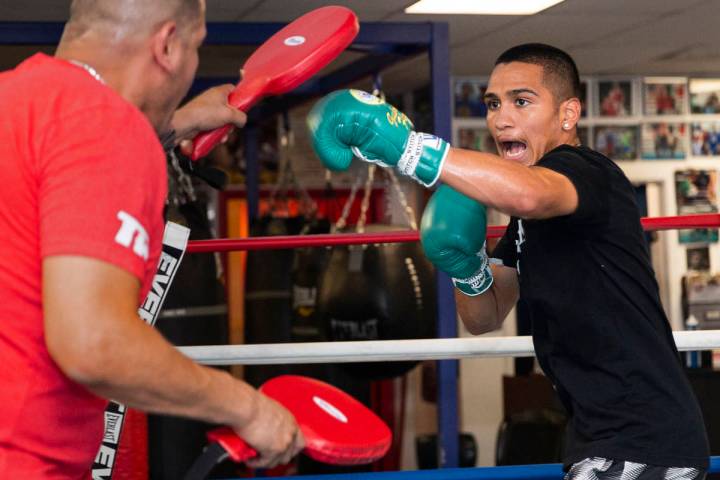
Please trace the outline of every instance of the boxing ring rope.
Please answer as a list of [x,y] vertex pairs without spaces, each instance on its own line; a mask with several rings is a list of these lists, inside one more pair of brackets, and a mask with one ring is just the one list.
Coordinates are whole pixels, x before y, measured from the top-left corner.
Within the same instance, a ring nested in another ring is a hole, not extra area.
[[[396,232],[353,234],[333,234],[256,237],[241,239],[220,239],[196,241],[190,242],[187,251],[191,253],[222,252],[244,250],[286,249],[306,247],[324,247],[346,245],[357,245],[379,243],[398,243],[418,241],[420,234],[416,231],[400,231]],[[662,217],[648,217],[641,219],[643,227],[646,231],[658,231],[680,229],[707,228],[716,228],[720,226],[720,214],[701,214],[693,215]],[[489,226],[487,233],[488,238],[496,238],[502,236],[505,230],[505,226]]]
[[[368,362],[438,360],[473,358],[518,357],[535,356],[531,336],[517,336],[515,337],[484,337],[439,339],[360,341],[291,343],[234,345],[220,346],[199,346],[179,347],[180,351],[197,362],[208,365],[255,365]],[[679,351],[696,351],[720,348],[720,330],[705,330],[701,331],[679,331],[673,332]]]
[[[478,337],[466,338],[378,341],[299,343],[180,347],[182,352],[196,361],[210,365],[248,365],[306,363],[425,360],[438,360],[472,358],[534,356],[531,337]],[[256,237],[244,239],[222,239],[189,242],[188,252],[205,252],[313,247],[322,247],[379,243],[394,243],[419,241],[419,234],[415,231],[391,232],[363,234],[315,235]],[[720,226],[720,214],[701,214],[680,216],[643,218],[641,222],[645,231],[655,231],[690,228],[716,228]],[[720,348],[720,330],[673,332],[679,351],[693,351]],[[488,230],[488,236],[495,237],[501,236],[506,227],[492,225]]]

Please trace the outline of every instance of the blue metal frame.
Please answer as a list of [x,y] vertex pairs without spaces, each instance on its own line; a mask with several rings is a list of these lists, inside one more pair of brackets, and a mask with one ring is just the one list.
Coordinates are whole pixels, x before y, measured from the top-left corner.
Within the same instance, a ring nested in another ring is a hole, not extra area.
[[[394,51],[405,46],[429,46],[432,28],[432,23],[378,22],[362,23],[362,27],[351,49],[368,50],[377,52],[386,51]],[[287,24],[275,22],[236,23],[222,22],[208,22],[207,27],[207,37],[204,44],[211,45],[259,45]],[[0,22],[0,45],[54,45],[59,42],[64,26],[63,22]]]
[[[458,388],[459,362],[455,360],[438,361],[438,397],[439,465],[444,468],[454,468],[459,466],[459,444]],[[433,121],[435,134],[451,142],[451,118],[449,30],[447,24],[435,23],[432,27],[432,37],[430,47],[431,76],[433,111]],[[437,276],[438,304],[438,338],[453,338],[458,336],[456,308],[454,298],[454,289],[448,276],[439,271]]]
[[[327,75],[311,79],[289,95],[267,100],[249,113],[250,122],[244,132],[246,144],[248,206],[251,217],[257,217],[259,174],[257,151],[258,132],[255,126],[258,121],[363,78],[377,73],[397,62],[427,52],[431,63],[434,128],[437,135],[449,141],[451,136],[451,108],[449,66],[449,39],[447,23],[364,23],[350,50],[365,53],[361,58]],[[458,361],[440,361],[438,367],[439,403],[438,427],[439,431],[439,466],[444,467],[456,467],[458,463],[458,404],[457,387]],[[208,23],[207,32],[206,45],[258,45],[283,27],[285,23]],[[56,22],[0,22],[0,45],[54,45],[59,42],[64,24]],[[437,280],[438,292],[438,337],[457,337],[457,325],[453,289],[448,277],[440,273]],[[217,84],[237,82],[237,78],[198,78],[190,91],[197,93]]]

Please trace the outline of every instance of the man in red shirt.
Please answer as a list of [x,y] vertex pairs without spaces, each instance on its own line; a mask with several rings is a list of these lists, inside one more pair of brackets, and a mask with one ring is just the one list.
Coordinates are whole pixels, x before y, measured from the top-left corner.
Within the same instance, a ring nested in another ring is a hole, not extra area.
[[0,191],[0,439],[0,478],[76,479],[86,477],[103,435],[103,411],[109,398],[146,411],[192,417],[231,426],[261,453],[254,466],[268,466],[287,461],[302,447],[303,441],[290,412],[227,373],[199,366],[180,354],[136,314],[150,286],[159,256],[163,230],[163,210],[167,186],[165,157],[157,136],[175,129],[180,139],[231,122],[242,126],[245,117],[226,106],[227,86],[209,92],[175,113],[194,76],[198,62],[197,50],[204,37],[204,0],[73,0],[71,15],[55,57],[36,54],[13,70],[0,74],[0,102],[5,112],[0,118],[0,156],[3,187]]

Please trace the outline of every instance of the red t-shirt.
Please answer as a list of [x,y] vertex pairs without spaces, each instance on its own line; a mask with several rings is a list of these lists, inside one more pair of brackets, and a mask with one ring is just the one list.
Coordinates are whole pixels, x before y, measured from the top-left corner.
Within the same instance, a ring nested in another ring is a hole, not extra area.
[[0,73],[0,156],[2,184],[0,188],[0,478],[85,479],[102,439],[105,401],[67,378],[49,356],[44,340],[41,289],[41,259],[57,255],[79,255],[95,258],[123,268],[142,281],[142,299],[149,289],[161,248],[163,229],[162,213],[167,189],[165,157],[152,126],[140,111],[82,69],[69,62],[37,54],[11,71]]

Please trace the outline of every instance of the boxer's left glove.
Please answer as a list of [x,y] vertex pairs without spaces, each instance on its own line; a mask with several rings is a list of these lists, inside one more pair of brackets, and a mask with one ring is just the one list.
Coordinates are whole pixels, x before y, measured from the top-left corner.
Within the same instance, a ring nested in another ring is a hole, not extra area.
[[345,171],[350,165],[354,156],[368,162],[376,163],[385,167],[396,167],[403,174],[410,176],[425,186],[432,186],[438,179],[450,146],[447,142],[435,136],[414,131],[412,123],[406,115],[376,96],[359,90],[340,90],[327,95],[314,106],[307,119],[315,151],[327,169]]
[[423,213],[421,224],[421,243],[426,256],[436,267],[450,275],[456,288],[466,295],[475,296],[484,293],[492,286],[493,278],[486,250],[486,209],[482,204],[456,191],[447,185],[441,185],[432,196]]

